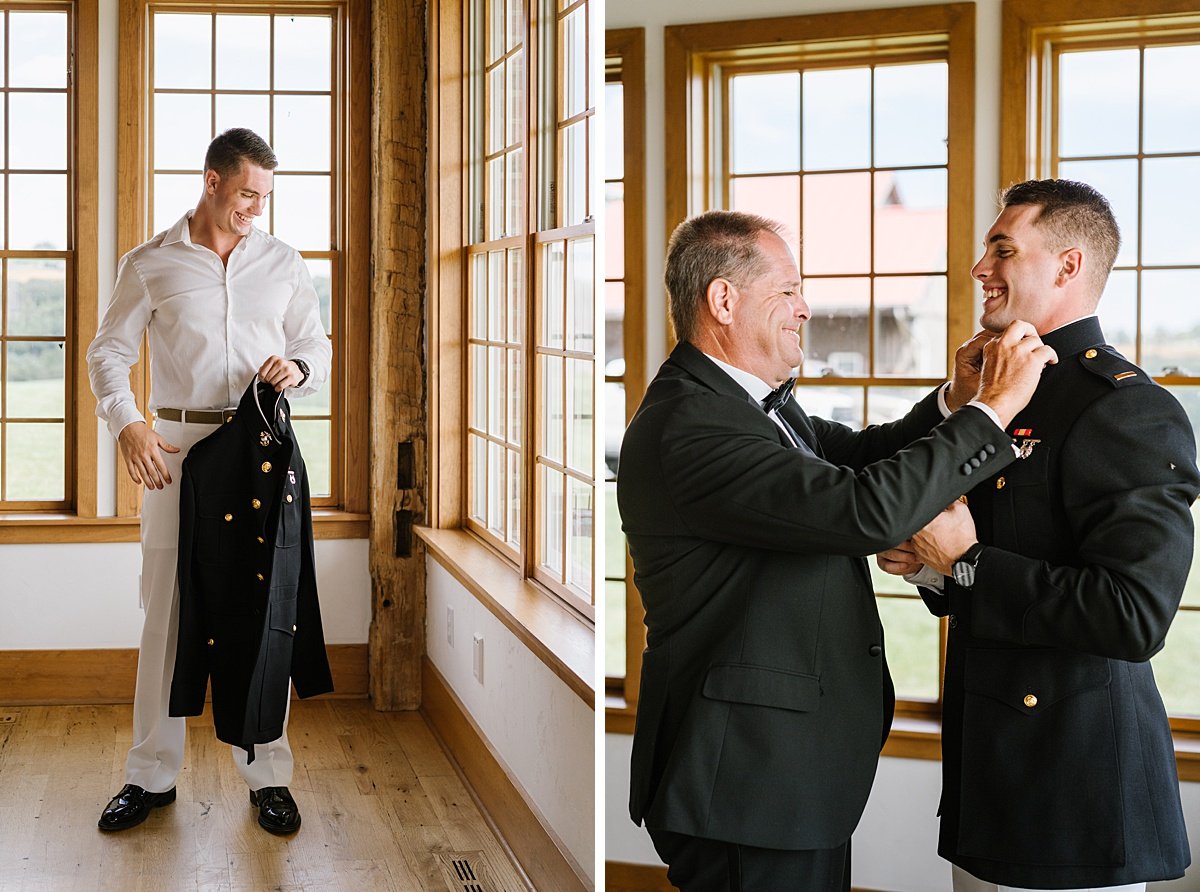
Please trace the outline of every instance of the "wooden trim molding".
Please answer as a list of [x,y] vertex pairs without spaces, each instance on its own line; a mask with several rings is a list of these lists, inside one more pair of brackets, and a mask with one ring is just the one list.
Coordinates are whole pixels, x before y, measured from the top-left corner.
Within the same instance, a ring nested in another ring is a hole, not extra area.
[[[133,701],[138,655],[137,648],[113,649],[39,650],[0,650],[0,706],[55,705],[83,705],[129,703]],[[361,698],[367,696],[367,644],[335,644],[326,646],[336,692],[320,696],[326,699]]]
[[596,631],[581,617],[529,579],[522,579],[514,567],[469,533],[459,530],[422,528],[416,531],[427,547],[430,555],[497,617],[519,640],[585,702],[595,708],[596,683],[595,678]]
[[[88,517],[46,514],[40,515],[6,516],[0,519],[0,545],[15,544],[114,543],[140,541],[140,517]],[[314,539],[364,539],[368,537],[369,517],[365,514],[315,510],[313,514]]]
[[595,887],[494,752],[487,739],[433,663],[424,656],[422,671],[422,704],[421,709],[466,781],[478,798],[481,811],[509,846],[536,889],[571,891],[591,890]]
[[612,861],[605,861],[605,892],[672,892],[675,888],[667,878],[667,868],[663,866]]

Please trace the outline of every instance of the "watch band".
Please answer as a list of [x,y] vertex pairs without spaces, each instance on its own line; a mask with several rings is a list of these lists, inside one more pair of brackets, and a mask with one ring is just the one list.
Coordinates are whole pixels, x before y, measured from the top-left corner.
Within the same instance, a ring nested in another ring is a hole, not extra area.
[[302,374],[302,378],[295,386],[301,386],[306,383],[310,376],[310,371],[309,367],[305,361],[300,359],[292,359],[291,361],[296,364]]
[[955,581],[960,587],[971,588],[974,584],[977,566],[982,552],[985,546],[977,541],[961,556],[952,565],[952,574]]

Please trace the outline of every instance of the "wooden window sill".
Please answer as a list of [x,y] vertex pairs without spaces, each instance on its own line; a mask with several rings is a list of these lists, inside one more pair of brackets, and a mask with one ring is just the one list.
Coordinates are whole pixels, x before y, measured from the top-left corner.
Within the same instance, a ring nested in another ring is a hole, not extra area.
[[[891,731],[882,751],[883,756],[898,758],[940,760],[940,722],[934,719],[898,716],[893,721]],[[1200,733],[1174,731],[1173,737],[1179,781],[1200,782]],[[605,728],[607,733],[633,734],[635,709],[630,707],[623,698],[609,694],[606,698]]]
[[[84,518],[67,514],[15,514],[0,516],[0,544],[121,543],[140,541],[140,517],[118,517]],[[363,539],[368,537],[368,515],[329,510],[318,510],[313,512],[315,539]]]
[[574,692],[590,706],[595,709],[595,629],[534,581],[521,578],[514,567],[470,534],[460,529],[436,529],[419,526],[415,531],[425,543],[431,556],[468,590]]

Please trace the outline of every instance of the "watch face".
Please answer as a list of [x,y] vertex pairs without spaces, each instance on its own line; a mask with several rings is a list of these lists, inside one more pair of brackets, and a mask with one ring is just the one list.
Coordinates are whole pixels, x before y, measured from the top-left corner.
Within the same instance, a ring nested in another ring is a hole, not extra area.
[[954,564],[952,568],[953,575],[956,583],[962,587],[972,587],[975,575],[975,566],[970,563],[960,561]]

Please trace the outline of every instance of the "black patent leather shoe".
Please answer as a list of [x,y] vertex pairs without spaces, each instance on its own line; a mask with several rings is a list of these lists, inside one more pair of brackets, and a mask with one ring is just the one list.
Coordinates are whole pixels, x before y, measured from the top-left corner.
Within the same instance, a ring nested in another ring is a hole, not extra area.
[[297,831],[301,824],[301,816],[297,806],[287,787],[265,787],[257,791],[250,791],[250,803],[259,809],[258,823],[265,829],[275,834],[288,834]]
[[126,784],[110,801],[103,811],[98,822],[99,830],[116,831],[128,829],[143,822],[154,808],[168,805],[176,801],[176,791],[174,787],[164,793],[151,793],[136,785]]

